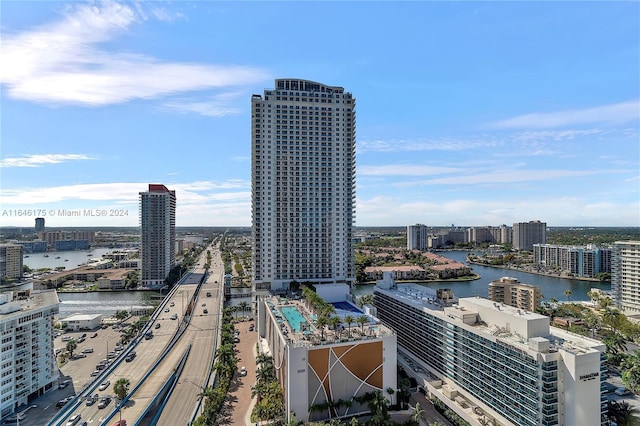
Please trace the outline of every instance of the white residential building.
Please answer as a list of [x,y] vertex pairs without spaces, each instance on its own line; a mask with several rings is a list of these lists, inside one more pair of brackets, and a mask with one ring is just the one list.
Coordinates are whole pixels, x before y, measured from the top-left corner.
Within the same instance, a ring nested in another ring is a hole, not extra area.
[[265,90],[263,95],[252,95],[252,228],[254,244],[253,257],[253,279],[254,291],[287,289],[292,281],[320,284],[325,283],[352,283],[355,275],[352,240],[355,196],[355,99],[342,88],[300,79],[276,79],[274,89]]
[[407,250],[415,250],[426,251],[428,247],[428,229],[426,225],[420,224],[407,226]]
[[640,241],[619,241],[614,243],[611,259],[612,279],[612,292],[614,295],[616,306],[630,313],[635,313],[640,312]]
[[0,332],[2,336],[0,348],[0,416],[4,417],[14,412],[16,408],[43,394],[53,387],[59,376],[58,368],[55,360],[53,344],[53,325],[54,315],[58,313],[59,301],[55,290],[36,292],[28,290],[0,292]]
[[175,222],[176,200],[175,191],[169,190],[162,184],[149,184],[149,191],[140,193],[141,256],[141,283],[143,287],[160,287],[164,285],[164,281],[175,264],[175,243],[176,237]]
[[434,298],[425,287],[412,284],[400,285],[380,283],[374,291],[374,303],[379,320],[396,332],[399,350],[419,365],[420,369],[413,369],[414,377],[421,379],[429,395],[436,397],[472,425],[479,425],[481,419],[485,416],[503,425],[526,426],[578,426],[607,424],[607,400],[601,389],[605,345],[600,342],[550,326],[549,317],[507,306],[480,297],[459,299],[457,304],[447,306]]

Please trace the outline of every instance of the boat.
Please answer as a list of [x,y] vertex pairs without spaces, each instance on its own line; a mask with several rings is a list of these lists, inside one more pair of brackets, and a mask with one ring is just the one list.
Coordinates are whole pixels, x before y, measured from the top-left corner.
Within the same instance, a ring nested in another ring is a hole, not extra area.
[[68,262],[70,260],[66,259],[65,258],[65,262]]
[[44,257],[49,257],[49,255],[47,254],[45,254]]
[[88,254],[87,255],[87,256],[91,256],[94,254],[90,253]]
[[29,255],[24,255],[24,258],[29,258]]
[[59,259],[62,257],[58,256],[56,257],[55,258],[55,259]]

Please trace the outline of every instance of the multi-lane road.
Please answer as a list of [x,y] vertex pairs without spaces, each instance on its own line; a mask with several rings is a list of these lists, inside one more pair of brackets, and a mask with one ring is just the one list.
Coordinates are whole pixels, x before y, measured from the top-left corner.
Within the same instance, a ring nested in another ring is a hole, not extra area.
[[[77,414],[91,426],[112,424],[122,418],[129,425],[136,425],[153,404],[162,407],[157,424],[188,425],[196,413],[199,395],[208,382],[220,328],[219,322],[222,307],[224,267],[218,247],[211,246],[203,252],[192,275],[203,274],[208,249],[212,258],[208,275],[203,283],[187,281],[175,287],[161,305],[148,326],[154,337],[148,340],[141,336],[125,349],[115,361],[87,386],[83,383],[74,383],[77,388],[84,386],[78,398],[65,407],[63,412],[51,421],[50,425],[65,425],[69,418]],[[130,392],[123,404],[117,405],[114,397],[106,408],[98,408],[98,403],[86,405],[87,397],[97,394],[100,398],[114,395],[113,384],[122,377],[130,381]],[[165,385],[175,372],[176,367],[188,347],[191,348],[181,373],[162,404],[158,404],[158,396]],[[133,351],[138,355],[132,361],[126,362],[125,357]],[[100,390],[100,384],[109,382],[105,389]]]

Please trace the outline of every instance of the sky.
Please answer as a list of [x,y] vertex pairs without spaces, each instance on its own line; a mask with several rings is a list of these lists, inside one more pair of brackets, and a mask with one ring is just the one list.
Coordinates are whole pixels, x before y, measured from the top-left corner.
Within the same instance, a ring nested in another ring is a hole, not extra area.
[[0,226],[33,226],[36,215],[45,217],[47,226],[138,226],[138,195],[152,183],[161,183],[177,192],[177,226],[251,226],[251,96],[272,88],[276,78],[299,78],[342,87],[356,98],[356,226],[403,226],[420,223],[430,226],[481,226],[540,220],[551,226],[640,226],[640,2],[329,2],[161,1],[105,2],[1,1],[0,9]]

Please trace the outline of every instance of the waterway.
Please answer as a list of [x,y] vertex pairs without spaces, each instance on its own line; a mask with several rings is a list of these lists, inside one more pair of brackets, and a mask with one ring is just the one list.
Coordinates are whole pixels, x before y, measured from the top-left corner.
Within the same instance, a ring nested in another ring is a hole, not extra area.
[[[491,267],[474,264],[470,265],[475,273],[482,277],[478,280],[459,282],[420,283],[420,285],[436,289],[441,288],[450,288],[457,297],[488,297],[488,286],[490,282],[504,276],[516,278],[521,282],[541,286],[544,300],[548,301],[552,298],[562,301],[568,300],[564,293],[568,288],[572,293],[569,300],[576,301],[584,301],[589,300],[587,293],[592,288],[607,290],[611,289],[610,283],[601,283],[543,276],[524,272]],[[144,307],[143,298],[149,292],[139,291],[122,292],[66,293],[58,293],[61,301],[60,310],[60,316],[67,316],[76,313],[98,313],[108,316],[121,309],[129,310]],[[465,263],[468,252],[464,251],[446,251],[437,254]],[[373,285],[357,285],[353,292],[357,296],[373,293]],[[226,305],[238,305],[243,302],[250,302],[250,297],[230,299]],[[101,256],[103,249],[92,250],[95,258]],[[233,289],[239,293],[247,289]],[[62,253],[82,253],[80,252],[58,252]],[[84,251],[85,258],[89,258]]]
[[114,251],[114,249],[102,248],[97,249],[72,251],[52,251],[44,253],[27,253],[23,258],[23,264],[34,270],[42,268],[48,268],[65,267],[67,270],[76,268],[94,258],[101,258],[103,255]]
[[[488,297],[488,287],[490,282],[505,276],[516,278],[523,283],[540,286],[543,296],[543,300],[548,301],[554,298],[560,301],[565,301],[568,297],[563,293],[567,290],[571,290],[570,301],[589,301],[587,294],[592,288],[596,288],[608,291],[611,287],[610,283],[603,283],[551,277],[500,268],[471,264],[472,272],[481,276],[478,280],[459,282],[419,283],[419,284],[433,289],[448,288],[452,290],[457,297]],[[466,259],[469,252],[465,251],[443,251],[436,254],[467,264]],[[359,296],[373,293],[373,285],[358,285],[354,291],[355,295]]]

